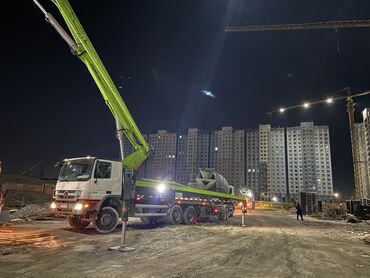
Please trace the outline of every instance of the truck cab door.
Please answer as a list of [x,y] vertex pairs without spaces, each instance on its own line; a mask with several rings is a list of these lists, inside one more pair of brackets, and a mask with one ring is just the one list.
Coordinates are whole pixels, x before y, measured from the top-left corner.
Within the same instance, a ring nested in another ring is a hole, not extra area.
[[93,175],[92,181],[90,189],[90,198],[98,200],[102,199],[105,195],[109,195],[112,194],[113,185],[113,181],[112,177],[113,171],[112,162],[110,161],[100,160],[96,160]]

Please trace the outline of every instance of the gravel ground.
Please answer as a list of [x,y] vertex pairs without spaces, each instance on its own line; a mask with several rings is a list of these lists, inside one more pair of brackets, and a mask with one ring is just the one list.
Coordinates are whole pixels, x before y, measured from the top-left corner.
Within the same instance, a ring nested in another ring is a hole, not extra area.
[[370,234],[370,225],[365,223],[353,224],[337,221],[329,221],[306,218],[304,222],[295,220],[295,216],[287,213],[265,210],[256,210],[247,215],[247,227],[240,227],[240,217],[234,217],[228,225],[205,224],[190,226],[161,226],[149,228],[133,223],[128,230],[128,243],[135,251],[128,253],[119,253],[112,251],[107,251],[107,247],[119,245],[119,231],[108,235],[97,234],[92,227],[80,232],[71,231],[65,222],[57,221],[34,222],[15,226],[11,228],[14,232],[26,234],[31,231],[46,232],[57,237],[53,240],[31,245],[22,245],[12,248],[12,254],[0,256],[0,277],[211,277],[355,277],[369,277],[370,269],[370,244],[366,244],[364,240]]

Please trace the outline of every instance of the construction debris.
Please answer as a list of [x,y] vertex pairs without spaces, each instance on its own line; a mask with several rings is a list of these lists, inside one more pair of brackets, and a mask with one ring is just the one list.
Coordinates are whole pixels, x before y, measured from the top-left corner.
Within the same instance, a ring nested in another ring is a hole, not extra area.
[[2,251],[2,255],[8,255],[12,254],[12,249],[10,248],[3,248]]
[[363,222],[362,220],[351,214],[347,213],[347,220],[348,218],[347,222],[354,223],[358,223]]
[[347,212],[346,205],[344,204],[336,204],[324,203],[322,206],[322,217],[323,219],[332,220],[336,220],[347,219]]
[[33,220],[34,219],[42,219],[49,216],[52,216],[53,214],[49,208],[49,205],[45,204],[46,205],[34,204],[30,204],[18,210],[15,210],[11,215],[11,221]]

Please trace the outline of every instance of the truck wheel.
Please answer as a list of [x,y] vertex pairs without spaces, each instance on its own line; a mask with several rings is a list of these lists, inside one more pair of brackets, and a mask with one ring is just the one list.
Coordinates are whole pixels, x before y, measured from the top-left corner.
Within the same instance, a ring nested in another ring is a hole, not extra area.
[[114,208],[110,207],[103,207],[98,213],[97,218],[95,222],[95,228],[98,232],[103,233],[109,233],[113,231],[116,227],[118,225],[119,217],[118,213]]
[[90,224],[90,222],[82,220],[83,219],[79,216],[71,216],[69,217],[68,218],[68,222],[69,224],[72,228],[77,230],[82,229],[86,227]]
[[194,224],[196,217],[196,210],[193,206],[189,206],[184,210],[183,217],[183,223],[187,225],[191,225]]
[[171,224],[176,225],[182,223],[183,216],[183,212],[182,208],[178,205],[173,205],[170,210],[169,212],[168,219]]

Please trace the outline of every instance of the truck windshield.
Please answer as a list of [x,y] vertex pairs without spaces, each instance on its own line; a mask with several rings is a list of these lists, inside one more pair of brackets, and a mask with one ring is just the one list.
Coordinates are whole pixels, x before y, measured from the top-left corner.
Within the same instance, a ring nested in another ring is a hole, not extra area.
[[94,160],[90,159],[86,159],[82,160],[79,160],[65,161],[61,169],[59,176],[58,181],[85,181],[90,179],[92,171],[93,165]]

